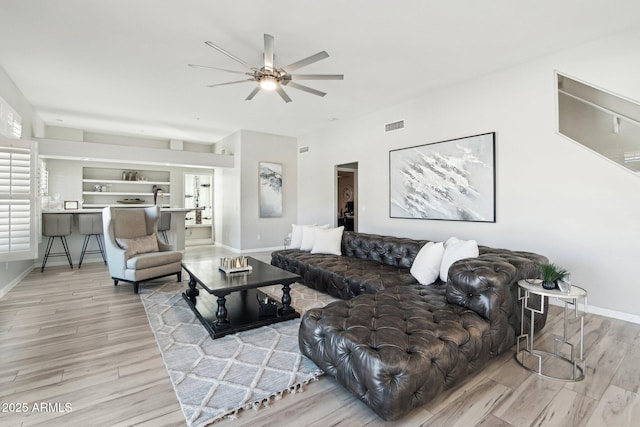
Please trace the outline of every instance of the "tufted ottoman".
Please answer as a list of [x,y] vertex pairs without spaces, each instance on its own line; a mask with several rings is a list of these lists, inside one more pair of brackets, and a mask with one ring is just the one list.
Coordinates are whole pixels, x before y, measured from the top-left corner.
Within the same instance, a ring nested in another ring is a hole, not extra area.
[[351,300],[334,302],[322,309],[312,309],[305,314],[300,328],[299,341],[301,351],[327,373],[335,378],[385,420],[394,420],[416,407],[425,404],[443,390],[452,386],[486,363],[491,356],[491,323],[471,310],[458,305],[446,303],[445,284],[426,286],[419,285],[399,286],[381,291],[376,294],[364,294]]

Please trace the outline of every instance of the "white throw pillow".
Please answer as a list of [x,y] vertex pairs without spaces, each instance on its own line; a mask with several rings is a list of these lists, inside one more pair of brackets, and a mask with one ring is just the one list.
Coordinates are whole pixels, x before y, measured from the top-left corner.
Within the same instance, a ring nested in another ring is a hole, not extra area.
[[468,240],[468,241],[451,238],[445,244],[445,249],[440,269],[440,277],[442,281],[446,282],[448,277],[448,272],[451,265],[456,261],[467,258],[475,258],[479,256],[479,251],[477,243],[475,240]]
[[445,241],[444,244],[444,248],[446,249],[449,245],[453,243],[454,243],[462,241],[456,237],[451,237]]
[[412,275],[420,284],[427,285],[434,283],[440,274],[440,269],[445,249],[443,242],[427,242],[420,250],[416,256],[411,267],[410,272]]
[[311,225],[307,225],[303,226],[302,239],[300,247],[300,250],[306,251],[310,251],[313,247],[314,242],[315,240],[315,236],[316,228],[325,229],[329,228],[328,224],[319,226]]
[[304,225],[300,225],[292,224],[292,229],[290,246],[288,246],[292,249],[300,249],[302,242],[303,229]]
[[341,244],[344,226],[342,226],[335,228],[323,229],[319,227],[316,227],[315,232],[315,239],[311,253],[314,254],[326,254],[341,255]]

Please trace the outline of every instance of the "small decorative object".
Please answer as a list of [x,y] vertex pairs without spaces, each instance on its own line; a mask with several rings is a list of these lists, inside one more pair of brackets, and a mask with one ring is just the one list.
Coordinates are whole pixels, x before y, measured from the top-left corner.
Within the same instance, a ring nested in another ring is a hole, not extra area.
[[276,303],[268,297],[266,295],[263,300],[257,295],[256,295],[259,305],[259,316],[273,316],[277,315],[277,311],[278,307]]
[[94,186],[93,184],[92,191],[97,192],[101,192],[102,190],[102,186],[99,184],[95,184]]
[[79,204],[78,201],[64,201],[64,209],[67,210],[76,210],[79,208]]
[[154,205],[157,205],[162,206],[163,204],[163,197],[164,199],[163,191],[159,186],[153,185],[152,189],[154,200]]
[[558,281],[565,278],[570,273],[565,269],[555,264],[551,263],[545,263],[540,265],[542,273],[542,284],[541,284],[544,289],[556,289],[558,286]]
[[145,200],[138,198],[126,198],[128,199],[117,200],[118,203],[125,204],[140,204],[145,203]]
[[238,257],[224,257],[220,259],[220,263],[219,270],[220,270],[226,273],[232,273],[252,271],[252,267],[249,265],[247,257],[240,256]]
[[570,274],[568,274],[563,278],[558,280],[557,284],[560,291],[566,293],[570,293],[571,291],[571,285]]

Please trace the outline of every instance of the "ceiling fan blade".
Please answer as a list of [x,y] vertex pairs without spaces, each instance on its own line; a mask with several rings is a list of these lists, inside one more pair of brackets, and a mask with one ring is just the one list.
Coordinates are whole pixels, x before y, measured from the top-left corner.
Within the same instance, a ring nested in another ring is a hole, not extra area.
[[288,74],[282,77],[288,80],[343,80],[345,75],[334,74]]
[[229,85],[247,82],[252,81],[256,81],[253,79],[244,79],[246,80],[242,80],[229,82],[217,84],[210,85],[206,86],[212,88],[215,87]]
[[316,54],[298,61],[281,68],[283,70],[287,73],[289,73],[294,70],[311,64],[326,58],[330,56],[325,50]]
[[292,81],[290,81],[286,84],[290,87],[292,87],[312,94],[323,97],[327,94],[326,93],[309,87],[304,85],[299,84]]
[[204,43],[211,47],[245,66],[253,71],[257,71],[259,70],[255,67],[232,54],[218,46],[209,41],[207,41]]
[[285,102],[288,103],[292,101],[290,97],[287,95],[283,88],[279,85],[275,89]]
[[264,34],[264,66],[266,70],[273,71],[274,69],[274,37],[268,34]]
[[251,100],[260,90],[261,89],[259,85],[255,86],[257,87],[244,99],[247,101]]
[[222,68],[206,66],[193,64],[188,64],[188,66],[194,68],[198,68],[214,70],[227,72],[232,73],[248,75],[254,75],[251,73],[249,73],[241,71],[231,70]]

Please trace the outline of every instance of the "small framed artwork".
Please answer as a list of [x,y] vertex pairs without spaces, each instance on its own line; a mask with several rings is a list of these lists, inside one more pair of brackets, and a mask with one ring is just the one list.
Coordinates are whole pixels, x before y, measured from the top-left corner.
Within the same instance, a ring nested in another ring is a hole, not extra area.
[[283,209],[282,186],[282,164],[269,162],[259,162],[259,217],[265,218],[281,217]]
[[75,210],[79,209],[79,202],[77,201],[64,201],[64,209],[67,210]]

